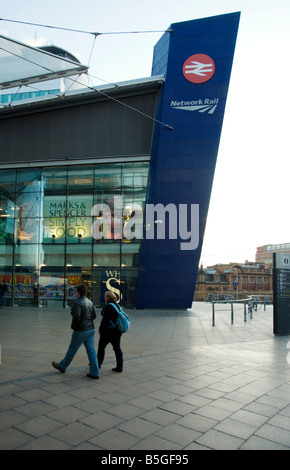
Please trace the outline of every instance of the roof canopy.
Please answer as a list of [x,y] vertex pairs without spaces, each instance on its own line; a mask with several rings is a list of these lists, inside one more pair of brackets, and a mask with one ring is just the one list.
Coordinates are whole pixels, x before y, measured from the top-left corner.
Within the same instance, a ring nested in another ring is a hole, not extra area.
[[57,56],[46,51],[36,48],[30,46],[0,35],[0,89],[3,89],[35,83],[42,81],[85,73],[89,68],[77,62],[73,61],[69,59]]

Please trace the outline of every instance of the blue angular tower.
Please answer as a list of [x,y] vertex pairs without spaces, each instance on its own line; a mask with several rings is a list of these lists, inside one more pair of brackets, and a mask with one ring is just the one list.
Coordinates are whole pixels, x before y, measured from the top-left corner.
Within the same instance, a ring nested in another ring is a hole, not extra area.
[[[215,169],[238,28],[241,13],[233,13],[214,17],[172,24],[156,45],[154,52],[152,75],[164,75],[165,82],[159,98],[156,114],[156,118],[167,125],[155,124],[150,165],[146,205],[152,207],[165,207],[165,212],[156,211],[157,218],[161,213],[164,220],[159,220],[166,236],[162,239],[157,236],[158,224],[145,232],[141,247],[136,300],[135,304],[137,308],[188,308],[192,304]],[[171,223],[176,225],[173,231],[173,237]]]

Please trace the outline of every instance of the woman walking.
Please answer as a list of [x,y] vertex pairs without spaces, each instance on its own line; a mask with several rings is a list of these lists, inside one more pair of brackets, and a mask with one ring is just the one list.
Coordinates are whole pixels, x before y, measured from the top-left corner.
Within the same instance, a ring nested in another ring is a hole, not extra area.
[[123,372],[123,355],[120,344],[122,332],[115,326],[118,318],[118,313],[116,309],[112,304],[116,304],[117,298],[113,292],[107,291],[105,294],[104,298],[106,305],[103,309],[101,313],[102,317],[103,317],[99,328],[100,335],[97,355],[98,357],[99,369],[103,362],[105,355],[105,348],[110,342],[112,346],[115,353],[116,361],[116,367],[111,370],[117,372]]

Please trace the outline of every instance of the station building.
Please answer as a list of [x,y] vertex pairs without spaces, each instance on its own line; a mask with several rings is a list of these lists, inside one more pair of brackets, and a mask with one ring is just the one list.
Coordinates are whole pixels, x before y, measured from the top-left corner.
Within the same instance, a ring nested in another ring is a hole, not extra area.
[[115,292],[120,303],[126,307],[180,309],[188,308],[192,303],[217,156],[239,21],[239,12],[215,17],[172,24],[154,48],[152,77],[95,88],[75,90],[60,97],[46,96],[41,99],[15,103],[0,109],[0,277],[10,288],[5,302],[9,305],[60,306],[67,307],[73,302],[77,285],[84,284],[88,286],[88,294],[96,306],[101,306],[106,289]]

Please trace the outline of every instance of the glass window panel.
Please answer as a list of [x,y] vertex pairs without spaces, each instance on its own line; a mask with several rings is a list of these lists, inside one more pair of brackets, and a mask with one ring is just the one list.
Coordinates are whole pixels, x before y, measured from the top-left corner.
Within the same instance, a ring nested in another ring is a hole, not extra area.
[[69,57],[63,58],[20,42],[1,36],[1,40],[0,57],[1,61],[5,63],[5,67],[1,67],[0,74],[0,82],[3,87],[19,86],[23,80],[28,84],[40,82],[40,76],[46,79],[59,78],[57,73],[68,76],[79,74],[87,71],[87,67],[75,61],[73,57]]
[[109,242],[105,243],[98,244],[97,242],[94,246],[93,261],[93,267],[104,266],[112,267],[120,266],[120,242]]
[[139,192],[129,193],[126,191],[123,195],[123,240],[139,240],[143,238],[144,217],[145,199],[146,195],[145,191],[141,189]]
[[94,305],[98,307],[104,305],[104,300],[102,296],[102,280],[101,276],[102,270],[96,267],[94,267],[92,272],[91,289],[91,299]]
[[121,246],[121,266],[122,268],[127,267],[138,267],[139,263],[139,253],[141,244],[137,242],[128,242],[126,243],[122,243]]
[[76,166],[69,168],[68,173],[68,194],[92,194],[94,175],[94,171],[93,166],[87,165],[83,165],[81,166]]
[[40,267],[42,268],[42,272],[48,270],[45,268],[54,267],[58,267],[64,269],[65,255],[65,245],[59,245],[43,244],[41,249],[40,256]]
[[[76,299],[77,297],[77,286],[82,285],[80,284],[85,284],[82,273],[82,268],[79,266],[67,266],[66,269],[66,274],[65,278],[66,282],[66,294],[67,306],[71,306]],[[87,293],[88,298],[90,294],[90,293],[88,288]],[[89,279],[91,278],[90,274],[89,276],[88,275]]]
[[66,242],[70,244],[91,244],[92,240],[91,232],[92,220],[91,216],[86,218],[82,217],[83,218],[68,218],[67,227],[67,231]]
[[65,245],[60,245],[56,246],[50,245],[42,245],[42,250],[40,254],[39,281],[39,306],[43,306],[46,307],[51,305],[64,306],[65,280],[64,264],[65,254]]
[[57,218],[44,218],[41,220],[40,229],[41,233],[40,235],[40,239],[43,243],[64,244],[66,239],[66,221],[65,217],[61,218],[59,217]]
[[108,193],[100,193],[96,194],[95,203],[93,213],[93,221],[92,230],[93,238],[98,241],[109,240],[120,240],[122,237],[122,198],[119,192],[114,193],[116,194]]
[[87,297],[91,299],[92,273],[92,245],[83,245],[79,244],[77,245],[71,245],[67,246],[66,259],[66,271],[67,293],[67,304],[70,306],[75,299],[76,295],[76,287],[81,284],[85,285],[87,288]]
[[16,243],[21,244],[30,243],[28,244],[35,243],[39,243],[40,230],[41,220],[40,218],[33,218],[21,216],[15,222],[16,226],[15,235]]
[[38,192],[32,193],[34,192],[23,192],[17,195],[17,204],[15,214],[15,216],[22,219],[35,217],[37,218],[41,216],[42,206],[42,193]]
[[12,200],[8,198],[2,193],[0,193],[0,244],[13,244],[14,238],[14,233],[15,221],[14,217],[15,211],[15,205]]
[[41,185],[41,169],[35,169],[29,168],[31,169],[23,169],[17,170],[17,180],[16,191],[17,195],[19,195],[23,193],[32,192],[40,192],[42,188]]
[[122,297],[121,304],[123,303],[124,304],[128,307],[134,307],[135,303],[136,290],[138,273],[138,269],[126,269],[122,268],[121,273],[120,285],[122,286]]
[[0,281],[6,283],[8,290],[4,297],[4,305],[11,305],[12,289],[12,276],[13,254],[13,247],[5,245],[0,245]]
[[92,225],[92,219],[91,215],[93,203],[93,194],[81,194],[79,195],[69,195],[67,201],[67,231],[66,231],[68,243],[91,243],[92,241],[91,229]]
[[43,171],[43,183],[44,191],[45,195],[52,196],[59,194],[66,194],[67,184],[67,167],[57,167],[55,168],[45,168]]
[[95,179],[94,183],[95,191],[103,191],[117,189],[121,188],[121,164],[113,164],[109,165],[95,165]]
[[67,211],[67,243],[87,243],[92,241],[91,232],[91,228],[92,222],[91,217],[91,213],[93,205],[93,166],[88,165],[86,166],[78,166],[70,168],[68,174],[68,188]]
[[17,175],[16,208],[15,206],[15,218],[17,218],[17,224],[15,229],[16,242],[22,242],[35,243],[39,241],[39,222],[41,214],[42,193],[41,192],[41,173],[40,169],[25,170],[18,170]]
[[1,170],[0,173],[0,193],[2,192],[8,197],[14,198],[15,194],[16,173],[16,170]]
[[22,244],[15,246],[15,256],[14,260],[16,268],[17,267],[32,267],[35,271],[38,267],[39,261],[38,245]]
[[14,239],[14,221],[15,213],[17,213],[17,205],[15,197],[15,191],[16,171],[12,170],[1,170],[0,173],[0,243],[12,244]]
[[66,216],[67,212],[66,207],[67,203],[65,194],[59,195],[45,194],[43,201],[43,207],[42,211],[44,217],[42,221],[43,241],[47,243],[50,242],[64,243],[66,236]]
[[131,163],[122,163],[122,184],[123,188],[130,188],[141,187],[146,188],[147,186],[148,173],[149,163],[147,162],[135,162]]
[[8,246],[1,244],[0,247],[0,273],[3,274],[9,272],[7,273],[12,273],[12,268],[13,260],[12,255],[13,257],[13,248],[12,246]]
[[37,278],[35,269],[33,266],[29,266],[21,265],[16,264],[15,269],[14,278],[13,280],[14,282],[11,287],[11,293],[13,293],[13,297],[14,301],[13,305],[21,305],[25,306],[30,305],[35,305],[36,299],[36,286]]
[[110,210],[112,210],[113,212],[115,205],[117,208],[120,204],[121,193],[120,190],[116,190],[115,192],[111,191],[101,192],[95,193],[94,198],[94,204],[105,204],[109,206]]
[[92,246],[87,244],[88,245],[78,244],[73,244],[75,245],[71,245],[67,246],[66,259],[66,266],[69,267],[91,267],[92,261]]
[[138,202],[142,202],[144,208],[145,205],[147,192],[147,188],[134,188],[134,201]]
[[131,191],[127,189],[123,192],[123,196],[124,206],[128,203],[135,203],[135,202],[142,205],[142,207],[144,207],[146,199],[146,190],[142,188],[133,188],[135,189]]
[[[63,255],[60,251],[57,256],[62,259],[62,266],[52,265],[42,265],[40,269],[39,284],[39,306],[48,306],[52,305],[60,306],[64,306],[65,290],[65,277],[63,263]],[[49,255],[47,254],[46,261],[52,261],[53,257],[49,258]]]

